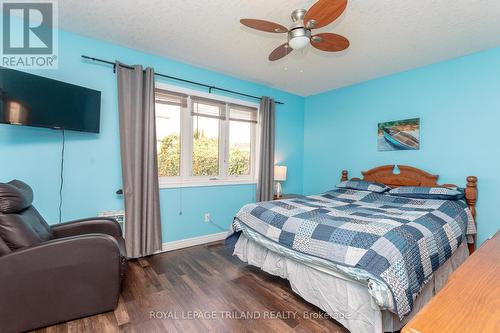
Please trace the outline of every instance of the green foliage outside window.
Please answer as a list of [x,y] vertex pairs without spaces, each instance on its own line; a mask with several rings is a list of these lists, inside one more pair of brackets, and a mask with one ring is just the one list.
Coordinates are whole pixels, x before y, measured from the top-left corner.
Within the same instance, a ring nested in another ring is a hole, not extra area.
[[172,134],[162,139],[160,148],[158,152],[158,170],[159,176],[180,176],[180,139],[179,135]]
[[215,137],[207,137],[204,131],[195,130],[193,137],[193,150],[192,171],[194,176],[217,176],[219,173],[219,158],[218,139]]
[[[214,137],[207,137],[203,131],[199,132],[195,132],[193,138],[193,160],[192,171],[194,176],[215,176],[219,174],[218,167],[219,163],[218,148],[218,139]],[[179,135],[172,134],[162,140],[158,154],[159,176],[180,176],[180,140]],[[235,146],[231,146],[230,151],[229,169],[228,171],[230,175],[245,175],[250,173],[250,150]]]
[[230,148],[229,171],[228,169],[229,175],[250,175],[250,151],[248,150],[239,149],[238,147],[232,147]]

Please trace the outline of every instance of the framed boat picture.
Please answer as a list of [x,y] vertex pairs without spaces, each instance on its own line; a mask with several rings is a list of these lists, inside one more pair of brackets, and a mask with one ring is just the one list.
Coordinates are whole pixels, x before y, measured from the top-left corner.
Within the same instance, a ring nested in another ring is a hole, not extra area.
[[379,123],[378,126],[378,150],[381,151],[408,150],[418,150],[420,147],[420,118],[409,119]]

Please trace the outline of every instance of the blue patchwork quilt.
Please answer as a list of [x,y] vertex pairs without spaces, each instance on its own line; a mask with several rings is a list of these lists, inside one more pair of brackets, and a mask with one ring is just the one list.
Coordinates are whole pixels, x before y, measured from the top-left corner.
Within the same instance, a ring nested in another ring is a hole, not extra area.
[[[372,192],[338,188],[320,195],[286,200],[272,201],[246,205],[239,212],[234,219],[268,238],[288,248],[310,255],[319,257],[338,264],[362,269],[387,284],[394,297],[395,311],[401,319],[412,310],[414,300],[432,274],[448,259],[468,235],[475,234],[475,225],[471,214],[464,200],[438,200],[405,198]],[[239,223],[234,223],[235,229]]]

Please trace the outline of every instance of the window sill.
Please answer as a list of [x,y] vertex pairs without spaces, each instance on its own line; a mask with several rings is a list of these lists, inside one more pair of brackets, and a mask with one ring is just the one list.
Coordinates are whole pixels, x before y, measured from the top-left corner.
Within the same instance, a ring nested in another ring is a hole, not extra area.
[[231,179],[229,180],[205,180],[195,181],[173,182],[161,182],[161,180],[159,185],[160,189],[188,188],[199,187],[216,187],[221,186],[244,185],[254,185],[257,183],[256,180],[246,179],[247,180],[241,179]]

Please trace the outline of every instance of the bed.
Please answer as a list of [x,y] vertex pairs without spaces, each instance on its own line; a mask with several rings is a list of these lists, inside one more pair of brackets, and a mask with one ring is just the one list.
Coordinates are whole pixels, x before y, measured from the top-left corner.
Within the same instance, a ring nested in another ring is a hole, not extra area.
[[[336,188],[318,195],[244,205],[233,220],[230,239],[234,240],[233,254],[242,260],[267,272],[289,280],[293,291],[309,302],[317,306],[353,333],[397,331],[422,308],[435,293],[444,286],[450,274],[462,263],[474,249],[477,184],[477,177],[469,176],[462,200],[427,199],[399,197],[391,194],[345,188]],[[459,188],[452,184],[437,185],[437,176],[409,166],[398,166],[399,173],[394,173],[395,165],[386,165],[363,172],[363,179],[351,179],[383,184],[391,188],[406,186],[420,187]],[[349,181],[347,171],[342,171],[341,182]]]

